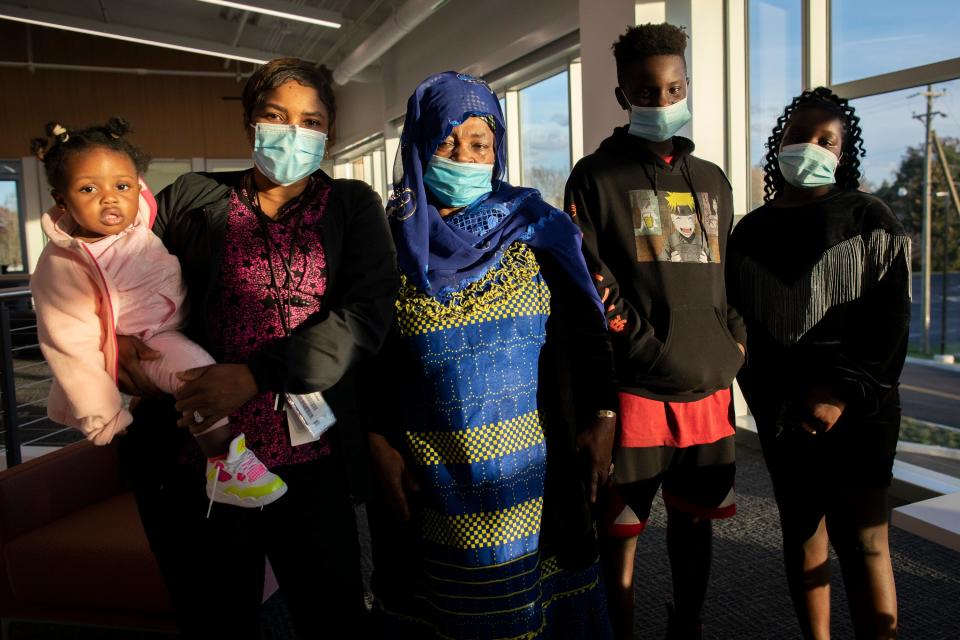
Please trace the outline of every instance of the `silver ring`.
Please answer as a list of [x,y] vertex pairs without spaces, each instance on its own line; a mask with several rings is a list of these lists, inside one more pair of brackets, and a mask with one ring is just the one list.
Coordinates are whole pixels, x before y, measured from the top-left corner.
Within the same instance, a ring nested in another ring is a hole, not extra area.
[[193,413],[193,418],[195,422],[195,423],[199,424],[203,422],[204,422],[205,419],[196,409]]

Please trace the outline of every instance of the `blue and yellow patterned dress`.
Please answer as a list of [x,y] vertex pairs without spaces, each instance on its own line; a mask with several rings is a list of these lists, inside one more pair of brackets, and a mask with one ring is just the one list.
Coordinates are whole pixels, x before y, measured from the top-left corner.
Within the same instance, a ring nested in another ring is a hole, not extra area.
[[552,298],[532,249],[515,241],[483,278],[441,301],[423,294],[405,280],[397,303],[399,339],[409,357],[398,384],[403,389],[402,434],[408,463],[421,487],[414,523],[416,547],[407,551],[417,558],[401,595],[379,600],[394,637],[484,638],[608,638],[606,611],[596,565],[581,571],[560,570],[555,558],[542,555],[540,541],[547,459],[542,414],[538,404],[538,379]]

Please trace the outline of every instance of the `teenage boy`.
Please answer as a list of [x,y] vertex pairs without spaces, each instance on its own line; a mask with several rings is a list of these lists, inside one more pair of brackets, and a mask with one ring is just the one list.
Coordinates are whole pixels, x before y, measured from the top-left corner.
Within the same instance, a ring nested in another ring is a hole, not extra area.
[[734,430],[730,386],[744,359],[745,329],[739,314],[727,304],[723,265],[733,217],[731,187],[720,168],[692,155],[693,142],[676,134],[691,118],[687,105],[686,32],[670,24],[648,24],[629,28],[613,46],[617,70],[616,100],[630,115],[630,124],[616,129],[594,153],[582,159],[573,170],[566,187],[565,206],[584,231],[583,250],[604,303],[616,357],[620,402],[620,429],[612,479],[606,494],[603,558],[611,612],[619,638],[633,637],[633,568],[638,534],[643,530],[657,490],[661,487],[667,514],[667,544],[673,579],[668,638],[701,638],[700,618],[711,565],[712,519],[734,515]]

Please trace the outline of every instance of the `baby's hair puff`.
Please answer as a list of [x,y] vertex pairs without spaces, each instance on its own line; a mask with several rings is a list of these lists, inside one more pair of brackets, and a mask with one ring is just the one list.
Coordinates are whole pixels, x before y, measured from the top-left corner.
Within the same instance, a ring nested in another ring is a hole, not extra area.
[[48,123],[45,128],[46,138],[33,138],[30,147],[33,154],[43,162],[48,182],[54,190],[63,190],[66,181],[65,168],[66,160],[73,155],[99,146],[129,156],[139,175],[143,175],[147,170],[150,160],[149,156],[127,141],[125,136],[131,131],[130,125],[125,119],[118,117],[112,117],[102,126],[93,126],[74,131],[57,121]]

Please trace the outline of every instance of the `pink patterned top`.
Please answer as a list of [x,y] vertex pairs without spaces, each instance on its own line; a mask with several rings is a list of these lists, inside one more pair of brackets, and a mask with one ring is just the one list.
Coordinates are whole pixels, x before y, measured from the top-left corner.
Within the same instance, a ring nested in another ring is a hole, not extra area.
[[[284,207],[274,221],[256,212],[243,189],[231,193],[224,247],[217,283],[208,315],[213,351],[221,356],[223,363],[244,363],[253,354],[271,342],[282,339],[285,332],[281,313],[285,312],[287,326],[292,329],[320,310],[327,284],[327,267],[320,225],[330,193],[330,186],[322,180],[313,180],[298,200]],[[274,393],[264,393],[256,396],[229,417],[233,433],[245,432],[247,444],[269,468],[306,462],[331,453],[326,436],[313,443],[292,447],[284,413],[274,411]]]

